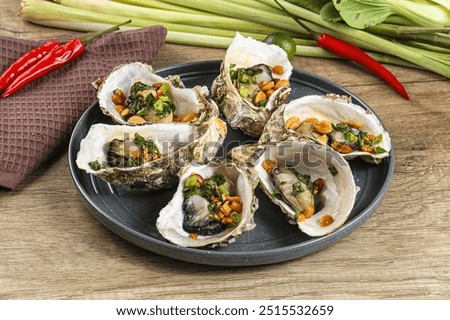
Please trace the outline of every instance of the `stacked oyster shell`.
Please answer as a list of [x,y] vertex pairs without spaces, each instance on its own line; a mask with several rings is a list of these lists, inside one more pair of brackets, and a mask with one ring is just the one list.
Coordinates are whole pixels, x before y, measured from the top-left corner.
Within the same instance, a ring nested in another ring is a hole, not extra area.
[[[111,117],[116,125],[94,124],[81,144],[77,160],[78,167],[110,183],[147,190],[155,190],[178,185],[171,201],[160,211],[156,226],[162,237],[174,244],[185,247],[217,246],[229,243],[236,237],[255,228],[254,215],[258,207],[255,189],[259,183],[265,193],[301,231],[312,237],[323,236],[336,230],[345,223],[352,211],[358,188],[355,183],[348,161],[356,157],[375,163],[388,156],[391,148],[389,135],[374,115],[351,102],[349,98],[330,94],[325,96],[308,96],[286,102],[290,93],[289,79],[293,69],[284,50],[237,34],[221,63],[220,73],[211,86],[211,100],[207,87],[186,88],[178,76],[163,78],[155,74],[151,66],[141,63],[133,63],[117,67],[109,76],[97,83],[99,104],[103,113]],[[214,158],[227,135],[227,124],[219,118],[219,109],[231,127],[259,139],[256,144],[238,146],[230,151],[228,160]],[[141,108],[137,103],[144,103],[155,98],[165,101],[164,108],[160,105],[152,110]]]
[[[178,182],[178,173],[182,167],[191,162],[205,163],[216,154],[226,136],[227,124],[218,118],[218,108],[214,101],[207,98],[209,93],[206,87],[185,88],[180,78],[176,76],[163,78],[155,74],[151,66],[137,62],[117,67],[104,79],[96,83],[98,90],[97,95],[102,112],[111,117],[115,125],[103,124],[96,124],[91,127],[86,137],[82,140],[76,162],[78,167],[110,183],[146,190],[155,190],[172,186]],[[166,88],[162,102],[170,102],[173,108],[169,108],[167,114],[160,115],[150,108],[150,101],[156,102],[163,94],[157,90],[163,86]],[[118,107],[131,109],[138,104],[137,111],[132,117],[138,117],[145,120],[138,123],[127,121]],[[182,119],[189,114],[194,114],[184,122],[171,121],[177,118]],[[116,100],[117,92],[121,92],[122,98],[119,105]],[[217,144],[209,144],[212,139]],[[130,101],[133,96],[136,100]]]

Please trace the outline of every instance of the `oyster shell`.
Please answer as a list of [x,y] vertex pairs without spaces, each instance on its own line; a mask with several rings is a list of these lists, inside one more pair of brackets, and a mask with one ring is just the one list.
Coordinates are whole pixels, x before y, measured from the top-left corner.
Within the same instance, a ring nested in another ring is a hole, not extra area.
[[196,86],[192,88],[184,88],[184,84],[178,76],[161,77],[153,72],[153,68],[149,65],[138,62],[118,66],[106,77],[95,84],[98,88],[97,95],[102,112],[111,117],[116,123],[132,125],[153,123],[172,122],[184,122],[196,124],[200,124],[219,114],[218,108],[214,101],[207,98],[209,91],[206,86]]
[[291,138],[297,139],[306,136],[314,139],[319,142],[329,145],[342,154],[347,159],[352,159],[356,157],[361,157],[370,162],[378,163],[382,159],[389,156],[391,148],[391,142],[389,134],[384,128],[380,121],[372,112],[352,103],[350,97],[329,94],[324,96],[312,95],[293,100],[279,108],[271,117],[259,141],[261,143],[281,141]]
[[[235,163],[211,162],[207,165],[189,165],[180,172],[180,179],[178,187],[171,201],[160,212],[156,224],[157,229],[166,240],[183,247],[198,247],[224,245],[241,234],[254,228],[254,214],[258,206],[258,200],[253,193],[257,183],[257,177],[255,172],[240,168]],[[228,198],[220,196],[223,191],[222,186],[229,194]],[[230,209],[227,214],[226,206]],[[221,220],[225,218],[230,221]],[[204,182],[200,183],[203,178]]]
[[[270,45],[250,38],[246,38],[238,33],[227,50],[226,55],[222,62],[219,75],[213,82],[211,89],[211,94],[230,125],[234,129],[239,129],[251,136],[260,136],[272,112],[288,98],[290,90],[289,79],[293,68],[285,52],[279,47],[275,45]],[[264,85],[269,85],[265,89]]]
[[175,185],[177,181],[177,174],[181,167],[192,161],[203,163],[209,160],[215,156],[225,137],[227,129],[226,124],[215,116],[199,127],[192,124],[174,123],[166,123],[138,126],[128,126],[101,124],[92,125],[87,135],[81,142],[76,161],[79,168],[99,177],[109,183],[147,190],[158,189]]
[[301,141],[288,141],[260,146],[264,150],[253,165],[258,174],[262,188],[272,201],[279,206],[288,217],[291,222],[297,224],[300,230],[312,237],[322,236],[331,233],[345,223],[351,213],[355,200],[357,191],[352,172],[346,160],[338,153],[326,146],[313,141],[303,140]]

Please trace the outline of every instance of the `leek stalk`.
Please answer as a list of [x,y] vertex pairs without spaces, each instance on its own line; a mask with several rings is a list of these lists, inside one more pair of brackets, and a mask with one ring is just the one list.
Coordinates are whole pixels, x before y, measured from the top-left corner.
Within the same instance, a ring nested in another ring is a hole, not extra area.
[[[352,28],[344,24],[327,22],[321,19],[320,15],[290,3],[284,0],[278,0],[290,13],[296,16],[307,20],[322,28],[320,32],[324,32],[360,47],[367,45],[372,49],[383,48],[384,53],[395,56],[447,77],[450,78],[450,65],[426,56],[412,50],[408,46],[397,43],[391,41],[362,30]],[[264,3],[278,5],[271,0],[260,0]],[[315,29],[312,25],[310,29]]]
[[[140,28],[157,25],[164,25],[168,31],[166,41],[170,43],[227,49],[237,31],[258,40],[263,40],[267,34],[280,31],[290,33],[296,42],[296,55],[325,58],[338,58],[333,54],[318,47],[314,39],[272,0],[249,0],[245,1],[233,0],[185,0],[181,2],[173,0],[147,1],[143,0],[99,0],[95,1],[81,0],[54,0],[54,2],[42,0],[22,0],[21,14],[24,19],[38,24],[60,28],[83,31],[94,31],[132,19],[131,23],[122,29]],[[303,8],[301,4],[308,0],[295,0],[296,4],[283,0],[278,0],[290,13],[300,18],[309,27],[316,32],[329,34],[360,47],[379,62],[429,70],[450,78],[450,54],[448,28],[433,29],[420,27],[381,24],[371,29],[360,30],[352,28],[342,22],[336,23],[324,21],[318,12]],[[396,16],[390,16],[389,22],[395,21]]]
[[205,12],[204,11],[196,10],[188,8],[178,5],[174,5],[166,3],[159,1],[137,0],[112,0],[112,1],[135,6],[145,7],[164,10],[182,12],[196,14],[209,14]]
[[124,16],[133,19],[137,18],[158,21],[162,24],[165,23],[171,23],[185,25],[192,25],[211,28],[226,29],[237,26],[243,31],[247,32],[262,33],[268,33],[275,32],[277,29],[269,27],[265,25],[241,20],[229,17],[204,15],[170,11],[145,7],[140,7],[111,1],[105,0],[98,0],[94,1],[86,0],[58,0],[57,2],[63,6],[101,13]]

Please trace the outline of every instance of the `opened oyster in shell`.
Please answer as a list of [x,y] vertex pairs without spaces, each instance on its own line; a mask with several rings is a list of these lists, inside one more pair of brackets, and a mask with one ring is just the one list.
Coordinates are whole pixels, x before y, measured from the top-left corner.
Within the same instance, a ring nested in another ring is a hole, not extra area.
[[279,108],[273,114],[260,138],[260,143],[281,141],[291,138],[306,136],[328,145],[340,153],[347,159],[361,157],[367,161],[377,163],[382,159],[389,156],[391,148],[391,142],[389,134],[384,128],[380,121],[372,112],[352,103],[349,97],[328,94],[324,96],[314,95],[307,96],[293,100]]
[[157,229],[166,240],[183,247],[195,247],[224,245],[241,234],[254,228],[254,214],[258,206],[258,201],[254,194],[254,190],[257,184],[257,177],[254,172],[238,167],[235,163],[213,162],[206,165],[189,165],[180,172],[180,181],[174,196],[167,206],[160,211],[156,224]]
[[293,68],[285,52],[278,46],[264,43],[250,38],[246,38],[237,33],[228,49],[222,62],[219,75],[213,82],[211,89],[211,94],[230,125],[234,129],[239,129],[251,136],[260,136],[272,112],[288,98],[290,90],[289,80]]
[[166,123],[138,126],[131,126],[100,124],[94,124],[90,129],[87,135],[81,142],[76,161],[79,168],[110,183],[146,190],[153,190],[172,186],[176,184],[180,168],[192,161],[203,163],[214,157],[221,146],[227,131],[226,124],[215,116],[199,127],[192,124],[176,123]]
[[206,87],[196,86],[192,88],[184,88],[184,84],[178,76],[161,77],[153,72],[153,68],[149,65],[138,62],[118,66],[105,78],[96,84],[98,88],[97,95],[101,110],[118,124],[139,125],[153,123],[164,123],[179,122],[199,124],[209,120],[212,116],[218,116],[219,111],[215,102],[207,98],[209,92]]
[[279,143],[262,146],[263,151],[253,166],[258,174],[262,188],[272,201],[279,206],[288,217],[291,222],[297,224],[300,230],[312,237],[322,236],[330,233],[342,226],[348,218],[354,205],[357,191],[352,172],[346,160],[338,153],[328,147],[313,141],[305,140],[301,141],[286,141]]

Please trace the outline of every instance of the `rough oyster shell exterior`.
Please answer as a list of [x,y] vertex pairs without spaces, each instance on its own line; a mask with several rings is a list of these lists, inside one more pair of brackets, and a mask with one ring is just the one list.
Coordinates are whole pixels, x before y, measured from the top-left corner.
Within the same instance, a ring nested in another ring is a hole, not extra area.
[[[76,161],[79,168],[112,184],[145,190],[152,190],[174,186],[178,179],[177,175],[181,168],[192,161],[203,163],[215,157],[226,135],[227,129],[226,124],[220,119],[214,117],[199,127],[192,124],[172,123],[167,123],[138,126],[130,126],[99,124],[92,125],[87,135],[81,142]],[[146,139],[156,140],[162,147],[162,157],[134,167],[111,167],[107,165],[108,145],[114,139],[122,139],[132,136],[137,133]],[[93,170],[89,163],[96,160],[104,166],[99,170]]]
[[[258,207],[258,200],[254,193],[258,180],[256,174],[253,170],[245,169],[241,168],[234,163],[216,162],[211,162],[206,165],[187,165],[180,173],[180,178],[177,190],[169,203],[160,211],[156,226],[161,235],[167,240],[179,246],[186,247],[222,246],[232,242],[234,238],[245,232],[255,229],[254,214]],[[184,198],[183,191],[185,180],[193,173],[201,174],[204,178],[208,178],[216,174],[222,174],[232,181],[235,189],[235,195],[239,196],[242,200],[242,216],[241,220],[237,226],[227,228],[223,231],[215,235],[205,236],[200,235],[195,239],[183,229],[183,202]]]
[[[259,176],[261,187],[266,194],[287,216],[291,223],[297,224],[300,230],[310,236],[314,237],[323,236],[336,230],[346,222],[353,208],[358,189],[354,181],[352,172],[348,163],[341,155],[329,147],[307,139],[300,141],[286,141],[258,146],[256,151],[257,159],[252,165]],[[265,160],[271,160],[283,165],[288,165],[302,174],[310,176],[313,181],[321,177],[325,182],[325,186],[320,195],[323,206],[309,218],[301,222],[296,221],[296,211],[283,199],[275,196],[275,186],[273,178],[266,170],[263,164]],[[321,226],[320,220],[327,215],[331,216],[334,222],[327,226]]]
[[178,75],[174,75],[164,78],[154,73],[152,66],[139,62],[134,62],[116,67],[111,73],[102,79],[97,81],[94,85],[97,89],[97,97],[99,101],[99,105],[103,113],[113,119],[113,121],[119,124],[124,124],[131,125],[114,109],[115,105],[111,100],[114,90],[118,88],[122,90],[126,96],[128,96],[132,85],[137,82],[141,82],[150,85],[154,83],[170,82],[169,96],[173,99],[176,106],[174,114],[180,117],[184,117],[190,113],[195,113],[199,115],[191,123],[198,125],[209,120],[211,117],[215,117],[219,115],[219,111],[218,107],[214,101],[208,98],[209,92],[206,86],[196,86],[192,88],[185,88],[184,84]]
[[239,129],[248,135],[259,137],[272,112],[288,98],[290,90],[290,86],[283,86],[274,92],[270,97],[265,107],[257,107],[250,102],[243,99],[235,86],[234,86],[230,77],[230,66],[233,65],[246,68],[261,64],[270,65],[268,66],[281,65],[284,69],[284,73],[276,76],[282,79],[289,79],[293,68],[285,52],[279,47],[275,45],[270,45],[250,38],[246,38],[238,33],[229,47],[225,57],[222,62],[219,75],[213,82],[211,89],[211,94],[230,125],[234,129]]
[[351,102],[351,98],[346,96],[341,96],[333,94],[329,94],[324,96],[314,95],[306,96],[293,100],[279,108],[273,113],[266,126],[263,133],[259,139],[259,143],[276,142],[287,140],[303,139],[304,135],[293,130],[287,129],[285,126],[286,121],[293,116],[297,116],[301,121],[310,118],[315,118],[319,120],[327,120],[333,123],[340,123],[350,120],[358,122],[363,125],[360,129],[376,136],[381,134],[383,138],[379,145],[386,151],[377,154],[356,150],[342,156],[348,160],[358,157],[362,157],[366,161],[377,163],[382,159],[389,156],[392,146],[389,134],[380,121],[372,112],[361,107]]

